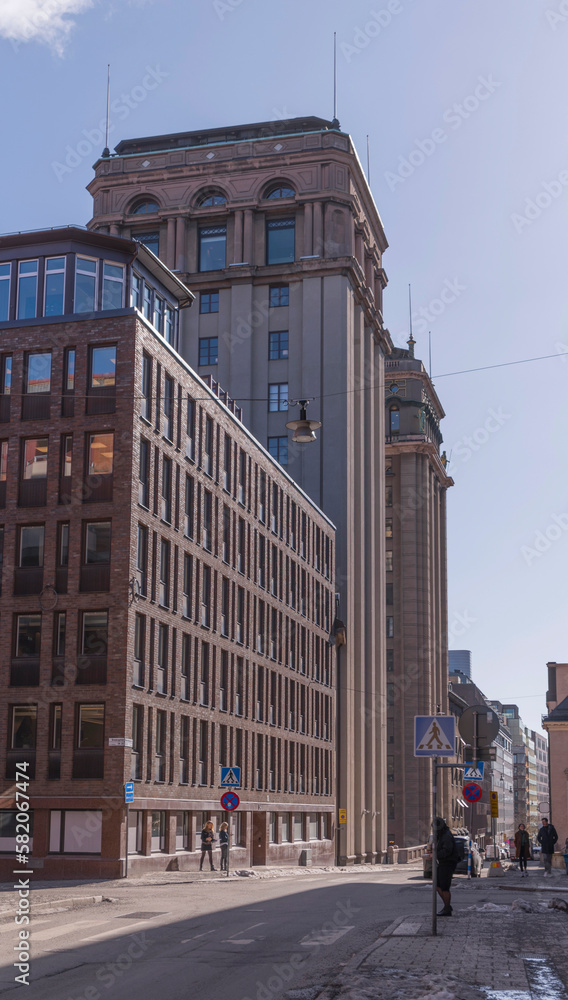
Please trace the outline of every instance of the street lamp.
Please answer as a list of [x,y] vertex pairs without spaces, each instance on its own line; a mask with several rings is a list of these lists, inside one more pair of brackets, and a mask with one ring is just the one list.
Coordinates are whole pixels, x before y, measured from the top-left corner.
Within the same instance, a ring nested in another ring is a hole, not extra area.
[[289,405],[300,405],[300,419],[287,422],[286,427],[294,431],[292,441],[299,443],[309,443],[316,440],[315,431],[322,426],[320,421],[307,419],[306,411],[309,400],[304,399],[302,400],[289,400]]

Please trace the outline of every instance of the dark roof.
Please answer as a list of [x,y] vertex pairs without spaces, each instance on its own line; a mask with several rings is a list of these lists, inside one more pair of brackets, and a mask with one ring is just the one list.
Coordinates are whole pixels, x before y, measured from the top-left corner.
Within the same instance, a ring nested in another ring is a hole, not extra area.
[[217,143],[225,143],[275,137],[300,133],[326,131],[332,129],[339,130],[339,124],[319,117],[309,116],[285,120],[271,121],[233,126],[130,139],[120,141],[115,148],[117,154],[125,155],[171,149],[201,146]]
[[555,709],[552,710],[544,720],[545,721],[568,721],[568,695],[564,700],[557,705]]

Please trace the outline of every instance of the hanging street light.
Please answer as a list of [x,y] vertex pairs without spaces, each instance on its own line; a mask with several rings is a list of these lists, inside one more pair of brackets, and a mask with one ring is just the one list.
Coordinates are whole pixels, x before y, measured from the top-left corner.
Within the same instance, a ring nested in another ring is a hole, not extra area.
[[321,422],[316,420],[308,420],[306,414],[306,410],[309,400],[298,400],[296,401],[290,400],[289,405],[300,405],[300,419],[291,421],[286,423],[286,427],[294,431],[292,441],[300,443],[308,443],[316,440],[315,431],[322,426]]

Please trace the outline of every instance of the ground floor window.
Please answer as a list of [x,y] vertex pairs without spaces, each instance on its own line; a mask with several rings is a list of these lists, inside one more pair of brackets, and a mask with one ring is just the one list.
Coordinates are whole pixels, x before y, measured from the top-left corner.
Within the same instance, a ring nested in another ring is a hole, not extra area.
[[152,811],[151,852],[159,852],[165,850],[166,832],[166,811]]
[[303,814],[294,814],[293,819],[293,841],[301,841],[304,839],[303,828]]
[[16,834],[22,835],[27,833],[28,823],[27,818],[29,814],[29,853],[32,854],[33,842],[33,811],[20,815],[20,819],[25,821],[21,828],[17,831],[18,815],[17,810],[0,810],[0,853],[4,853],[15,854],[17,849]]
[[282,842],[288,842],[291,840],[290,833],[291,829],[290,820],[290,814],[285,812],[282,816],[281,834]]
[[51,810],[50,815],[50,825],[49,852],[57,854],[87,854],[100,855],[102,840],[102,810]]
[[269,839],[270,843],[277,843],[277,813],[271,812],[269,816]]
[[138,854],[142,853],[143,834],[143,824],[144,814],[142,810],[129,810],[128,831],[128,854]]
[[319,833],[318,826],[319,826],[317,813],[308,813],[308,818],[309,840],[315,840],[319,839]]
[[190,816],[189,812],[178,812],[176,815],[176,850],[189,850],[190,846],[189,840],[190,822],[189,823]]

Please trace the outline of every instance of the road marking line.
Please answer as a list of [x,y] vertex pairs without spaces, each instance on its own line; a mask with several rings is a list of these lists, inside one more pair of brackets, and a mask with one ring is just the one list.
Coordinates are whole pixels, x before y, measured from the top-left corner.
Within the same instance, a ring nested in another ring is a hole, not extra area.
[[221,942],[222,943],[230,943],[236,945],[247,945],[255,943],[255,939],[228,939]]
[[[101,940],[110,937],[116,937],[124,933],[126,928],[122,927],[116,927],[112,930],[108,931],[86,938],[82,938],[81,941],[90,941]],[[128,934],[130,930],[135,927],[143,924],[147,924],[151,922],[150,918],[133,923],[128,926]]]
[[233,935],[228,939],[226,939],[230,941],[233,937],[237,937],[240,934],[242,934],[255,928],[256,927],[264,925],[265,922],[261,922],[256,924],[255,924],[248,927],[240,930]]
[[334,944],[340,938],[345,934],[354,929],[354,926],[346,926],[348,927],[327,930],[323,929],[313,932],[305,937],[300,943],[303,947],[314,947],[322,945],[327,946]]
[[187,943],[193,940],[196,940],[203,937],[213,933],[216,931],[213,929],[194,936],[188,939],[185,939],[181,941],[182,944]]
[[[6,933],[15,929],[17,935],[18,927],[13,920],[0,924],[0,933]],[[50,922],[47,920],[38,920],[33,918],[29,925],[24,925],[23,929],[26,929],[32,933],[34,927]]]
[[52,938],[66,934],[71,934],[75,928],[80,930],[108,923],[108,920],[82,920],[78,921],[74,921],[71,926],[68,924],[64,926],[52,927],[35,934],[32,928],[30,940],[34,943],[51,939]]

